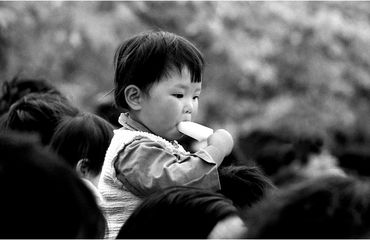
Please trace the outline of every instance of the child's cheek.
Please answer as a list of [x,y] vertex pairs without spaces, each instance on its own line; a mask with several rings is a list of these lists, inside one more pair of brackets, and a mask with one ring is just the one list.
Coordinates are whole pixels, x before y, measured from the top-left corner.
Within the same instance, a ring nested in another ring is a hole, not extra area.
[[193,109],[193,111],[191,115],[192,115],[192,118],[196,117],[196,116],[198,113],[198,103],[195,103]]
[[162,116],[161,116],[164,121],[170,121],[170,122],[177,118],[180,115],[182,110],[178,107],[178,104],[176,104],[172,101],[162,106]]

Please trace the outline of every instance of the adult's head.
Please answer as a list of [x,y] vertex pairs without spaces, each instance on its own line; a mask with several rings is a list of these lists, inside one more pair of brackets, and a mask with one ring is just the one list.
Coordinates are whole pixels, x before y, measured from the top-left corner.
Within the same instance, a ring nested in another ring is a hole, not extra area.
[[75,107],[65,98],[56,94],[42,93],[32,93],[25,96],[12,105],[3,123],[3,128],[28,133],[36,134],[44,145],[48,144],[57,126],[63,117],[68,116],[76,116],[80,111]]
[[244,160],[248,160],[252,159],[268,177],[272,176],[279,172],[283,168],[291,164],[295,159],[295,151],[293,142],[286,136],[275,132],[270,130],[255,130],[247,135],[239,137],[240,146],[245,156]]
[[115,105],[113,100],[109,101],[103,102],[97,102],[94,111],[94,113],[99,116],[111,123],[113,127],[118,128],[122,127],[121,126],[118,121],[119,117],[122,112],[119,108]]
[[58,126],[50,142],[51,148],[60,156],[83,177],[87,178],[93,182],[100,174],[103,165],[105,154],[108,148],[113,135],[113,127],[110,123],[94,114],[90,113],[83,113],[77,116],[64,118]]
[[154,193],[144,200],[136,209],[121,228],[117,238],[172,238],[176,239],[183,238],[238,238],[245,230],[244,225],[238,215],[237,209],[232,205],[231,201],[224,197],[223,195],[200,189],[187,187],[172,187],[159,192]]
[[24,96],[30,93],[47,93],[59,95],[62,95],[58,89],[45,79],[41,78],[32,78],[16,76],[12,80],[3,82],[1,87],[0,102],[0,115],[1,115],[8,111],[11,105]]
[[258,167],[254,166],[248,166],[242,165],[238,166],[230,165],[232,166],[223,167],[219,168],[219,172],[221,188],[220,193],[221,193],[233,201],[234,205],[241,209],[248,207],[250,207],[264,197],[268,190],[275,188],[273,184],[262,172]]
[[350,177],[338,176],[333,176],[318,177],[282,188],[267,197],[259,203],[253,206],[251,210],[245,213],[245,218],[248,228],[247,238],[370,238],[370,183],[368,179],[359,179]]
[[76,174],[54,154],[26,135],[20,135],[9,132],[5,132],[0,135],[0,186],[1,192],[0,205],[1,219],[0,238],[17,238],[21,239],[44,238],[57,238],[61,239],[80,238],[104,238],[105,226],[105,219],[98,206],[93,195]]

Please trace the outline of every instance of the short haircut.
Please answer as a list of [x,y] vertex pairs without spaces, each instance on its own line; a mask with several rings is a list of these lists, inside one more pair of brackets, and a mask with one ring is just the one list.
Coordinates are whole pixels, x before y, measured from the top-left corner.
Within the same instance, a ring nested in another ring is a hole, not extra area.
[[16,76],[9,81],[4,81],[1,86],[0,103],[0,115],[6,113],[9,109],[11,105],[24,96],[30,93],[47,93],[59,95],[62,95],[58,89],[45,79],[41,78],[32,78]]
[[89,238],[103,238],[106,227],[105,218],[97,204],[94,196],[77,175],[53,153],[28,136],[6,131],[0,135],[0,187],[1,191],[0,204],[0,219],[1,224],[0,231],[0,238],[37,239],[45,238],[54,239]]
[[182,37],[172,33],[161,31],[151,31],[136,35],[124,41],[117,49],[114,57],[115,73],[115,88],[114,95],[116,105],[125,109],[129,109],[125,99],[124,91],[126,87],[132,84],[136,86],[147,94],[152,85],[176,70],[181,74],[184,67],[188,69],[190,73],[192,82],[201,82],[204,62],[201,52],[189,41]]
[[370,184],[369,179],[357,179],[352,177],[334,176],[327,176],[308,180],[283,188],[270,195],[259,203],[253,206],[251,210],[245,214],[245,218],[248,229],[247,238],[297,238],[295,239],[307,238],[311,239],[318,238],[370,238]]
[[50,147],[70,165],[70,166],[75,167],[80,159],[88,159],[88,166],[91,171],[97,175],[101,172],[102,167],[104,160],[105,154],[108,148],[113,135],[113,127],[110,123],[94,114],[90,113],[82,113],[74,117],[68,117],[62,120],[62,121],[57,128],[50,142]]
[[256,166],[243,166],[245,165],[238,166],[230,165],[232,166],[223,167],[219,168],[219,173],[221,188],[222,189],[218,191],[233,201],[234,205],[241,209],[247,208],[258,202],[260,200],[266,195],[268,191],[275,188],[275,187],[271,180],[264,175],[260,169]]
[[238,216],[237,210],[232,204],[230,200],[221,195],[207,190],[188,187],[182,187],[171,187],[155,193],[146,198],[135,210],[126,221],[118,234],[117,238],[143,238],[147,239],[160,238],[171,238],[175,239],[184,238],[191,238],[206,239],[216,224],[220,221],[231,216]]
[[49,142],[57,126],[63,117],[68,116],[75,116],[80,112],[76,107],[72,106],[66,98],[54,94],[42,93],[33,93],[25,96],[12,105],[7,115],[6,119],[4,119],[3,126],[6,129],[14,130],[22,132],[26,132],[35,134],[40,137],[41,142],[45,145],[49,144]]

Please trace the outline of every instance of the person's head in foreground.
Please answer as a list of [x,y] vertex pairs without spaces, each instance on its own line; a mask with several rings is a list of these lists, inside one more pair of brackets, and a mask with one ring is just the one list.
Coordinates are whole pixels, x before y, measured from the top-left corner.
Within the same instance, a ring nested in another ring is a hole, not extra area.
[[43,238],[65,239],[76,238],[103,238],[106,226],[105,219],[98,206],[93,195],[76,174],[56,156],[27,135],[6,132],[0,135],[0,186],[1,192],[0,205],[1,219],[0,238],[18,238],[22,239]]
[[257,166],[248,166],[242,165],[238,166],[232,165],[231,166],[221,167],[219,169],[220,182],[221,188],[219,192],[233,201],[234,205],[240,209],[248,208],[250,207],[262,199],[270,190],[275,189],[275,187],[269,178],[267,178]]
[[196,238],[200,239],[211,238],[240,238],[246,230],[245,226],[238,214],[237,209],[233,206],[231,201],[224,197],[223,195],[200,189],[188,187],[171,187],[153,194],[144,200],[136,209],[121,228],[117,238],[170,238],[177,239]]
[[246,238],[321,238],[370,238],[370,184],[369,180],[340,176],[327,176],[325,177],[320,177],[290,185],[270,195],[256,205],[248,212],[244,215],[248,228]]

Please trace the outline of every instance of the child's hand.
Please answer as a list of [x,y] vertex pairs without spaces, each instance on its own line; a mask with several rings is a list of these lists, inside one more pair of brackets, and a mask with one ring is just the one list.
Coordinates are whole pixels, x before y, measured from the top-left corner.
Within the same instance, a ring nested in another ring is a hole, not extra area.
[[230,154],[234,145],[234,142],[232,137],[230,133],[227,131],[223,129],[217,129],[213,134],[208,137],[207,141],[208,145],[212,145],[218,149],[223,152],[224,156],[226,156]]

